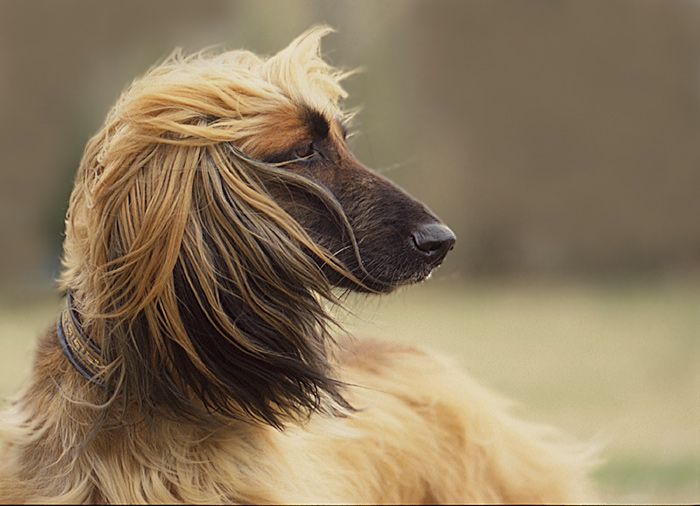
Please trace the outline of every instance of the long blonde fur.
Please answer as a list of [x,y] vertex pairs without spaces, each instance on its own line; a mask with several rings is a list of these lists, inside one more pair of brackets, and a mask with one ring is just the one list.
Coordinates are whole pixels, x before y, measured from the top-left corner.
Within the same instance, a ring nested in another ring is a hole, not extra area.
[[[109,114],[102,130],[87,144],[67,214],[61,289],[74,295],[83,330],[102,350],[104,388],[81,377],[64,359],[53,329],[40,341],[31,382],[0,419],[0,501],[11,503],[285,503],[580,502],[591,499],[587,474],[593,463],[592,453],[551,430],[517,419],[506,401],[473,381],[447,360],[425,350],[362,340],[334,341],[325,302],[338,303],[324,268],[363,284],[278,203],[271,188],[300,188],[323,204],[345,230],[357,257],[360,251],[343,208],[320,183],[259,159],[281,145],[291,146],[300,129],[300,109],[310,108],[340,122],[346,117],[338,102],[346,95],[339,83],[344,75],[319,58],[320,39],[330,30],[323,27],[307,31],[274,57],[264,59],[245,51],[187,57],[176,54],[132,84]],[[215,343],[195,337],[182,294],[203,312],[189,317],[225,336]],[[254,364],[236,373],[236,356]],[[262,328],[274,337],[255,335]]]

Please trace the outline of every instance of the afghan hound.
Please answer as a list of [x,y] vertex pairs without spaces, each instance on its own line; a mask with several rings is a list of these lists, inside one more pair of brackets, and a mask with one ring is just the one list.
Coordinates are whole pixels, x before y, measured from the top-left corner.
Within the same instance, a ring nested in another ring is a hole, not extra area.
[[39,342],[30,383],[2,415],[0,426],[0,500],[12,503],[329,503],[580,502],[588,499],[591,456],[550,429],[518,419],[500,397],[474,382],[446,359],[420,348],[347,337],[339,338],[332,305],[343,304],[345,292],[385,293],[428,278],[454,245],[456,236],[430,210],[386,179],[364,167],[347,149],[346,134],[349,115],[339,105],[346,94],[340,84],[345,75],[320,57],[320,40],[330,29],[319,27],[307,31],[276,55],[265,59],[246,51],[174,55],[131,84],[107,116],[104,126],[88,143],[77,174],[67,216],[60,287],[67,301],[56,322]]

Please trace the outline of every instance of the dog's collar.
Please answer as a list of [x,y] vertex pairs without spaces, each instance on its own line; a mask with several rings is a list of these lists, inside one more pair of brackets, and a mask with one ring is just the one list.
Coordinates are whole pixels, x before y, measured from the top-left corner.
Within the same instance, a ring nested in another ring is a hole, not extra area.
[[103,381],[97,376],[105,366],[101,356],[101,349],[84,334],[80,323],[74,311],[71,294],[68,293],[65,306],[59,315],[57,322],[57,333],[59,342],[65,355],[74,368],[93,383],[103,387]]

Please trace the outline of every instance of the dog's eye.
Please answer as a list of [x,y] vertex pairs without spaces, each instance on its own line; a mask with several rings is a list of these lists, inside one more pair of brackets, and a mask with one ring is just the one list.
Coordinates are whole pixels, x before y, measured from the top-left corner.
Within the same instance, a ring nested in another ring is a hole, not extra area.
[[307,160],[313,157],[317,152],[313,142],[308,144],[293,151],[294,159]]

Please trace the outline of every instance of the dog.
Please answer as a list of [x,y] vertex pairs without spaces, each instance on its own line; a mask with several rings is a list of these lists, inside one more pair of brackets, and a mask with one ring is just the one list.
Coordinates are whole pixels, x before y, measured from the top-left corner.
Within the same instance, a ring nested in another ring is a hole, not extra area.
[[107,116],[104,127],[88,142],[77,174],[67,215],[60,287],[67,301],[56,322],[39,342],[30,383],[2,415],[0,426],[0,500],[14,503],[347,503],[582,502],[592,497],[588,474],[594,464],[592,453],[548,428],[517,419],[504,399],[474,381],[442,356],[418,347],[343,337],[329,311],[351,291],[380,294],[427,279],[455,244],[455,234],[426,207],[391,182],[361,165],[348,149],[346,139],[350,115],[339,106],[346,94],[339,82],[347,76],[321,59],[320,41],[331,29],[315,26],[274,56],[264,59],[244,50],[188,56],[176,53],[130,85]]

